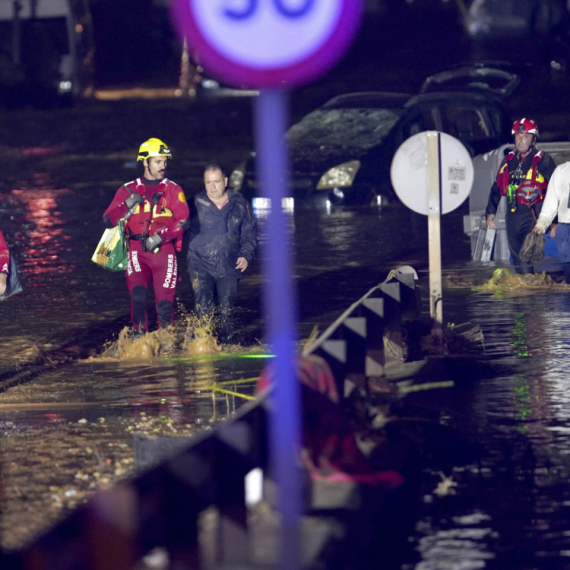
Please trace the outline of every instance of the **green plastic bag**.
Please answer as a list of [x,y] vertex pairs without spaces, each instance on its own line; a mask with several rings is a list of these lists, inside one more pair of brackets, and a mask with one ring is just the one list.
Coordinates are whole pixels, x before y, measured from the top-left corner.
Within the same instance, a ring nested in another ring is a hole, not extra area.
[[118,225],[110,229],[106,229],[102,236],[92,257],[92,261],[104,268],[111,271],[123,271],[127,268],[128,254],[123,220],[119,220]]

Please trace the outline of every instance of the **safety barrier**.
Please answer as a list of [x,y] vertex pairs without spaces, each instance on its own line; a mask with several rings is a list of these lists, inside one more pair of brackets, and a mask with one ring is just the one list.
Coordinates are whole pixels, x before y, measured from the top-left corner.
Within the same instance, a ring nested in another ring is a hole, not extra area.
[[[212,431],[188,440],[173,438],[170,445],[160,440],[152,442],[151,438],[135,440],[135,463],[144,470],[131,479],[99,493],[25,548],[0,560],[0,567],[5,570],[122,570],[139,568],[143,557],[158,546],[168,554],[168,568],[175,570],[192,570],[206,567],[227,568],[245,568],[257,563],[271,568],[275,563],[275,548],[252,548],[252,535],[248,528],[248,507],[246,503],[246,478],[259,469],[268,474],[268,400],[266,395],[257,400],[242,407],[235,418]],[[402,322],[419,316],[419,297],[416,283],[417,277],[412,267],[392,271],[385,282],[375,287],[337,319],[306,352],[320,355],[330,364],[341,394],[348,395],[353,389],[364,389],[366,376],[383,376],[392,365],[404,359]],[[205,540],[201,528],[202,514],[215,511],[215,530]],[[166,444],[172,456],[167,459],[162,458]],[[304,503],[315,508],[314,496]],[[310,539],[314,528],[306,532]],[[346,497],[339,500],[346,507]],[[211,557],[206,561],[206,549]]]
[[385,282],[373,288],[339,317],[305,352],[317,354],[327,360],[338,383],[339,393],[347,396],[355,388],[366,389],[366,377],[385,375],[390,367],[404,361],[404,343],[402,327],[403,322],[418,319],[420,315],[420,301],[416,271],[407,266],[392,271]]

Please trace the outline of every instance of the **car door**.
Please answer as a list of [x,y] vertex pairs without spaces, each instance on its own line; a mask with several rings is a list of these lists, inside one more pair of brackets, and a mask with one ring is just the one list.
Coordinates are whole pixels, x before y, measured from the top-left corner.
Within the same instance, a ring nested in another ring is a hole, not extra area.
[[429,130],[442,131],[440,109],[436,101],[427,103],[419,101],[413,104],[402,117],[398,124],[385,139],[382,144],[374,147],[367,153],[366,159],[363,163],[359,175],[363,181],[370,182],[374,187],[384,189],[383,193],[388,194],[387,186],[391,188],[390,179],[390,172],[391,162],[395,153],[403,142],[415,134]]
[[447,133],[461,141],[472,156],[486,152],[495,148],[501,144],[501,143],[484,105],[476,105],[468,102],[456,101],[452,101],[442,105],[443,130]]
[[402,123],[401,138],[398,142],[398,146],[412,136],[420,132],[435,130],[441,130],[442,126],[439,105],[424,105],[413,109],[407,116]]

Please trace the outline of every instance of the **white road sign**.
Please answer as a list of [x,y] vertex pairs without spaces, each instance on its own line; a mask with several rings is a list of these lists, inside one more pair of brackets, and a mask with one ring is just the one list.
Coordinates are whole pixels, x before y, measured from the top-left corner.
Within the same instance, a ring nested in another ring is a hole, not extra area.
[[[428,165],[427,132],[421,132],[409,138],[400,146],[392,160],[391,169],[392,186],[400,199],[407,207],[418,213],[425,215],[429,214],[428,197]],[[474,173],[472,161],[468,151],[460,141],[445,133],[439,133],[440,148],[439,159],[439,165],[429,165],[439,169],[441,197],[441,214],[449,213],[461,205],[469,195],[473,183]]]

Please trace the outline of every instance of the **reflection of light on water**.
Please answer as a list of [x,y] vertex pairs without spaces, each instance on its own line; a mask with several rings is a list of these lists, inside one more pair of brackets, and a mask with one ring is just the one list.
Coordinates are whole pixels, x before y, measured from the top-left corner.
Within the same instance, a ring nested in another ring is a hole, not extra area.
[[[252,200],[252,204],[255,216],[260,218],[267,217],[271,209],[271,199],[263,197],[254,197]],[[294,212],[294,198],[290,197],[286,197],[282,199],[282,208],[283,212],[288,213]]]
[[24,264],[26,271],[33,274],[50,273],[68,274],[74,270],[75,263],[63,262],[60,258],[61,252],[70,251],[70,247],[63,247],[65,243],[71,240],[71,235],[63,231],[67,221],[62,218],[57,202],[58,198],[69,193],[69,189],[57,189],[49,187],[49,181],[46,175],[37,175],[27,188],[28,182],[22,183],[22,187],[13,189],[11,193],[24,207],[24,220],[33,225],[28,231],[22,232],[19,237],[24,241],[28,241],[23,248],[26,253]]
[[420,522],[420,528],[422,532],[429,532],[428,536],[423,536],[419,541],[418,549],[422,556],[422,561],[415,566],[415,570],[434,570],[442,568],[455,568],[463,570],[473,570],[486,567],[488,561],[496,557],[489,549],[488,540],[493,536],[493,529],[480,523],[489,523],[490,517],[482,513],[473,513],[473,514],[460,517],[453,517],[456,528],[432,528],[432,523],[427,521]]
[[320,230],[327,244],[331,245],[338,251],[349,251],[353,249],[353,244],[357,235],[360,231],[360,225],[355,221],[357,215],[352,211],[339,211],[335,213],[335,224],[323,224]]
[[[258,244],[262,245],[266,243],[267,232],[265,228],[265,223],[271,222],[271,200],[267,198],[254,198],[252,202],[253,206],[253,212],[258,221]],[[286,226],[287,235],[294,236],[295,232],[295,219],[294,198],[283,198],[282,205],[282,209]]]
[[525,315],[524,313],[520,312],[515,314],[515,327],[514,325],[513,333],[516,339],[511,345],[514,347],[516,356],[521,357],[529,357],[533,356],[529,352],[526,342],[528,334]]
[[570,430],[570,395],[568,377],[568,359],[570,355],[570,316],[569,305],[566,293],[560,297],[562,301],[557,310],[543,311],[541,317],[545,323],[545,330],[549,332],[547,338],[549,342],[551,357],[543,373],[543,381],[548,388],[546,400],[552,415],[552,420],[547,429],[557,441],[557,447],[566,457],[570,456],[570,441],[568,437]]
[[59,147],[56,145],[52,146],[46,147],[31,147],[22,149],[22,154],[25,156],[44,156],[56,154],[59,150]]

